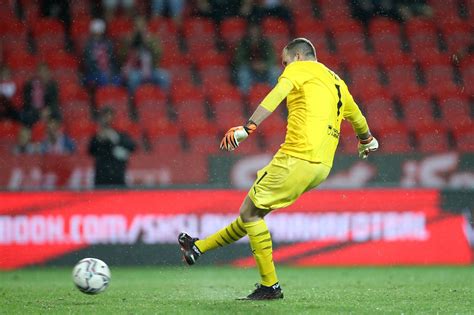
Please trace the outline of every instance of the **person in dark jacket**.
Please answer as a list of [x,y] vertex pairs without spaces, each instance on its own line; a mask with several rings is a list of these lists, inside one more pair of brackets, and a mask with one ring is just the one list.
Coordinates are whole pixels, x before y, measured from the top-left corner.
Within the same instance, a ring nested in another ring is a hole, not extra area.
[[276,63],[276,56],[271,42],[262,33],[259,25],[255,24],[250,24],[247,34],[240,42],[236,51],[235,62],[237,73],[238,84],[241,90],[246,93],[254,83],[258,82],[271,84],[275,84],[280,73],[280,70]]
[[58,85],[56,81],[52,79],[48,66],[44,63],[41,63],[38,67],[36,75],[26,83],[23,89],[23,108],[20,114],[20,118],[22,122],[26,127],[30,128],[41,119],[51,118],[60,119],[61,117],[58,102]]
[[114,112],[112,108],[108,107],[104,107],[99,114],[99,124],[97,133],[91,139],[89,145],[89,153],[95,160],[95,187],[116,187],[125,186],[125,175],[128,162],[130,155],[137,148],[135,143],[128,134],[116,130],[112,127],[112,123],[114,116]]

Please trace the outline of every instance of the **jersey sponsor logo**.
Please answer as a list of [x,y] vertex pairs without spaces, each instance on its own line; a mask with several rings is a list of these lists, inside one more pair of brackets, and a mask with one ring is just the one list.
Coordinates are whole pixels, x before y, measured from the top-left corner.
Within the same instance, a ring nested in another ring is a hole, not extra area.
[[339,139],[340,135],[340,134],[339,130],[338,130],[332,126],[330,125],[328,125],[327,132],[327,134],[337,139]]

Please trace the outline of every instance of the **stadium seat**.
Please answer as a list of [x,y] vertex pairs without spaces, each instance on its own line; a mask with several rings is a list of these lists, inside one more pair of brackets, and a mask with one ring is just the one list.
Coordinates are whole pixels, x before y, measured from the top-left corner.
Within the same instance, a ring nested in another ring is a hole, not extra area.
[[252,108],[256,107],[265,97],[271,90],[272,88],[269,84],[261,83],[257,83],[259,84],[254,84],[251,88],[249,92],[248,99],[249,103]]
[[227,46],[231,49],[235,48],[240,40],[242,39],[246,32],[247,24],[246,20],[238,17],[232,17],[226,19],[222,21],[220,28],[221,35]]
[[210,101],[211,108],[214,119],[214,123],[221,132],[225,132],[230,126],[239,125],[243,123],[247,119],[244,115],[243,108],[242,96],[239,90],[234,86],[227,83],[221,83],[207,86],[207,96]]
[[332,35],[335,41],[337,46],[339,46],[341,42],[356,42],[363,43],[365,39],[364,40],[364,35],[362,25],[354,20],[349,20],[343,23],[334,24],[329,26],[329,31]]
[[175,110],[181,127],[186,128],[197,128],[203,124],[207,124],[207,117],[204,106],[204,100],[205,100],[203,91],[198,87],[190,85],[181,85],[178,90],[171,90],[171,98],[174,110]]
[[167,95],[162,90],[154,85],[146,84],[146,85],[139,86],[135,92],[134,99],[140,123],[147,130],[156,128],[164,125],[169,124]]
[[150,33],[158,36],[162,46],[165,46],[171,42],[176,42],[177,38],[177,32],[178,34],[177,26],[172,19],[168,18],[158,17],[153,17],[148,23],[148,29]]
[[434,51],[439,49],[438,37],[437,32],[436,25],[429,20],[421,18],[414,18],[406,21],[405,28],[407,37],[410,44],[411,49],[416,56],[423,56],[424,53]]
[[453,130],[453,134],[455,139],[456,145],[457,150],[464,152],[470,153],[474,152],[474,124],[473,124],[462,127],[463,128],[458,128]]
[[461,127],[472,125],[473,121],[471,117],[471,113],[469,101],[467,97],[457,94],[441,99],[439,102],[442,118],[443,125],[450,129],[463,128]]
[[73,55],[66,53],[62,51],[58,51],[53,54],[48,54],[46,57],[46,62],[50,68],[53,76],[58,82],[61,82],[61,85],[67,82],[79,83],[78,70],[79,63],[78,58]]
[[293,19],[296,21],[304,19],[313,18],[314,5],[312,0],[293,0],[288,2],[288,4],[295,18]]
[[448,137],[446,131],[443,127],[435,125],[415,132],[417,143],[417,148],[420,152],[425,153],[436,153],[448,151],[450,147]]
[[32,27],[32,34],[36,44],[37,49],[41,54],[45,56],[52,52],[56,50],[61,50],[65,49],[65,35],[64,27],[62,23],[55,19],[49,18],[44,18],[36,20]]
[[215,29],[214,25],[211,20],[204,18],[197,17],[191,18],[185,20],[183,24],[183,32],[189,52],[202,53],[202,49],[211,48],[215,48],[215,37],[216,39]]
[[190,132],[186,133],[187,140],[189,144],[189,149],[190,153],[195,154],[215,154],[219,152],[219,146],[222,135],[214,128],[208,128],[208,125],[203,128],[195,129]]
[[182,140],[180,135],[178,129],[174,129],[172,133],[168,129],[165,134],[159,133],[153,133],[149,135],[153,153],[159,155],[174,156],[178,155],[183,152],[182,145]]
[[472,44],[473,44],[472,31],[472,26],[467,23],[460,20],[455,21],[450,23],[442,23],[441,19],[440,23],[445,40],[448,46],[448,50],[452,53],[456,53]]
[[92,121],[88,119],[82,119],[71,122],[72,121],[65,121],[65,130],[69,136],[73,138],[74,140],[82,143],[86,143],[93,136],[97,129],[97,125]]
[[376,55],[381,56],[394,52],[401,52],[402,44],[400,36],[400,28],[398,23],[394,21],[386,19],[375,19],[369,26],[369,32],[371,41],[373,45],[374,49]]
[[412,152],[413,148],[410,143],[410,138],[409,133],[407,129],[404,125],[396,125],[390,128],[386,128],[379,130],[375,130],[374,133],[381,144],[380,148],[380,152],[392,154],[393,153],[407,153]]
[[90,99],[88,94],[85,89],[77,85],[73,84],[69,84],[67,85],[63,85],[59,92],[60,102],[60,106],[63,117],[65,122],[73,124],[80,116],[80,120],[90,120]]
[[77,54],[82,55],[83,52],[88,39],[90,35],[90,19],[84,18],[80,19],[73,19],[71,26],[71,37],[74,44],[74,47]]
[[411,130],[416,130],[423,129],[427,126],[435,125],[433,106],[430,99],[422,96],[423,95],[412,95],[402,102],[402,107],[404,119],[403,120],[406,126]]
[[228,66],[209,66],[211,67],[206,67],[200,70],[200,74],[203,85],[206,86],[216,84],[217,80],[219,82],[226,83],[230,83],[231,79],[231,74]]
[[37,66],[38,62],[36,56],[30,54],[26,52],[18,52],[13,55],[10,55],[8,59],[7,58],[7,63],[11,71],[13,79],[21,78],[23,81],[28,79],[35,73]]
[[264,36],[268,37],[273,44],[275,50],[277,54],[285,47],[289,40],[289,31],[288,24],[284,20],[272,17],[268,17],[263,20],[262,25],[263,32]]
[[347,1],[343,0],[319,0],[319,6],[322,10],[322,17],[324,22],[328,24],[333,25],[339,23],[344,23],[347,21],[352,20],[349,7]]
[[389,98],[382,96],[382,97],[365,102],[364,102],[363,106],[367,119],[370,123],[371,128],[378,129],[388,128],[399,124],[393,107],[392,100]]
[[128,96],[128,94],[125,88],[118,87],[114,86],[107,86],[98,88],[95,97],[95,104],[98,109],[108,106],[112,107],[115,111],[115,119],[119,125],[127,125],[129,121]]
[[121,41],[125,39],[130,36],[133,30],[133,21],[125,17],[116,17],[110,21],[107,26],[107,32],[109,36],[110,36],[112,40]]

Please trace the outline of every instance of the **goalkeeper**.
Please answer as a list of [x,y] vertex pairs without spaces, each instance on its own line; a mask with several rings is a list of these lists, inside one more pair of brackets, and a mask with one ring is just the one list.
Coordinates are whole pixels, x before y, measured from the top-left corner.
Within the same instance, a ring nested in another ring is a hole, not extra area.
[[185,261],[191,266],[204,253],[213,249],[231,244],[248,234],[251,248],[261,276],[261,281],[253,292],[244,299],[255,300],[265,300],[283,298],[282,290],[279,284],[272,257],[272,242],[270,233],[264,220],[265,216],[274,210],[292,205],[304,192],[316,187],[326,179],[331,169],[336,149],[339,141],[341,120],[347,119],[351,124],[359,140],[358,149],[360,158],[366,159],[369,153],[378,149],[378,142],[371,134],[365,118],[349,92],[345,83],[332,71],[317,61],[315,48],[309,40],[302,38],[295,38],[282,51],[282,63],[285,68],[273,90],[266,96],[245,125],[232,128],[226,133],[220,144],[221,150],[234,151],[275,109],[286,97],[288,110],[288,122],[285,140],[269,164],[257,173],[257,178],[240,208],[240,215],[228,226],[202,240],[192,237],[185,233],[181,233],[178,238]]

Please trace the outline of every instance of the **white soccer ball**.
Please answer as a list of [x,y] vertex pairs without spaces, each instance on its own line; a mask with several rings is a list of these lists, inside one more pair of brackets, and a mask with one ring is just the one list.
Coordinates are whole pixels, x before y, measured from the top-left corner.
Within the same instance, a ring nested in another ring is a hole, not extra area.
[[94,258],[84,258],[77,263],[73,269],[72,275],[74,283],[79,290],[84,293],[89,294],[97,294],[102,292],[106,290],[109,285],[111,277],[110,270],[106,263],[101,260]]

